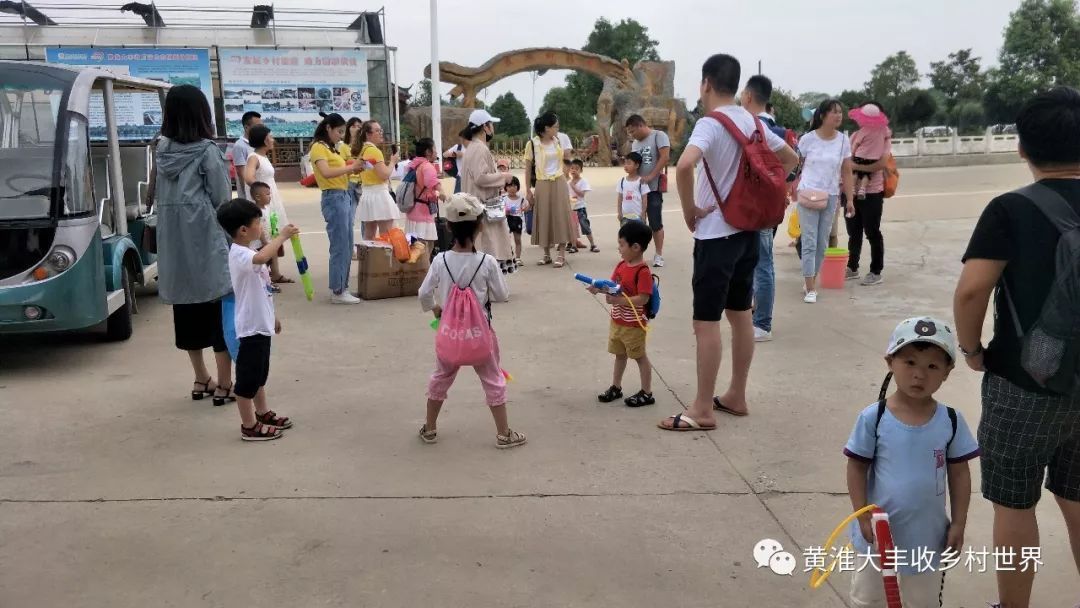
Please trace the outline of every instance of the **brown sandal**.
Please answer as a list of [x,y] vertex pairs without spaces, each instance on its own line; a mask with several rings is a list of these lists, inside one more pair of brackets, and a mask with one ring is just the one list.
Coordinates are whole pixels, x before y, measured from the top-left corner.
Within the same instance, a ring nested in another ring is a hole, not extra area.
[[261,422],[257,422],[251,428],[241,425],[241,439],[244,441],[265,441],[278,439],[284,435],[278,428],[265,425]]
[[270,410],[263,414],[256,413],[256,419],[261,423],[281,430],[291,428],[293,425],[292,421],[287,417],[279,417],[274,411]]
[[294,284],[296,281],[284,275],[278,275],[277,277],[274,277],[270,280],[274,283],[289,284]]

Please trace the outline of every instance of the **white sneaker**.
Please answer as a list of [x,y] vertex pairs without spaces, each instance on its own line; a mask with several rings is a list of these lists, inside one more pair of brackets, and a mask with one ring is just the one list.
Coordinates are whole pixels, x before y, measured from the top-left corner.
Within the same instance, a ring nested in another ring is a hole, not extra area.
[[817,291],[807,291],[804,296],[804,303],[817,303]]
[[663,257],[659,255],[655,255],[653,259],[653,267],[664,267],[665,263]]
[[339,294],[332,294],[330,301],[333,304],[353,305],[361,303],[361,299],[354,296],[346,290]]
[[755,326],[754,329],[754,338],[755,342],[766,342],[772,340],[772,332],[760,328]]

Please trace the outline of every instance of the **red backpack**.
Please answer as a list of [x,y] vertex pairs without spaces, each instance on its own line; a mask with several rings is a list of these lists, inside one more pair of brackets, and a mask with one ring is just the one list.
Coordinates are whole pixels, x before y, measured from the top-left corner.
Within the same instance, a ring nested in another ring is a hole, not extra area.
[[705,173],[726,223],[736,229],[747,231],[755,231],[774,227],[782,223],[786,210],[787,174],[776,154],[768,147],[762,122],[755,116],[755,132],[748,138],[734,122],[722,112],[714,111],[706,116],[720,122],[741,147],[741,155],[735,179],[727,200],[722,199],[707,162],[703,160]]

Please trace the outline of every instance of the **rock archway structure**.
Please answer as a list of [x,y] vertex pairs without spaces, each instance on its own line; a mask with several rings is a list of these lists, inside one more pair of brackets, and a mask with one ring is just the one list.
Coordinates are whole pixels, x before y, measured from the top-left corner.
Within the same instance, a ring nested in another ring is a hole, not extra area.
[[[449,94],[454,98],[462,97],[463,108],[474,108],[479,91],[508,76],[524,72],[566,69],[587,72],[604,79],[604,89],[598,101],[597,113],[598,141],[597,159],[602,165],[610,164],[613,149],[618,153],[625,153],[629,147],[623,127],[626,118],[633,114],[641,114],[651,127],[666,131],[673,142],[682,143],[688,116],[685,101],[674,97],[674,62],[640,62],[631,69],[627,62],[579,50],[560,48],[529,48],[501,53],[477,68],[464,67],[452,62],[440,62],[440,81],[456,85]],[[452,122],[462,124],[443,124],[444,139],[464,127],[463,119],[453,114]],[[430,78],[430,65],[425,70],[425,76]]]

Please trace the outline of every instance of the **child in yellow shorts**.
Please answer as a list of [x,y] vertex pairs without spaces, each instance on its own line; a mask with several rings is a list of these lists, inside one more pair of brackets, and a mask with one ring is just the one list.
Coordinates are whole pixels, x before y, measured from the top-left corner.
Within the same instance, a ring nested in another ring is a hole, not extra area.
[[[653,279],[648,264],[644,262],[644,254],[652,239],[652,230],[644,222],[627,222],[619,230],[619,252],[622,259],[613,272],[611,280],[620,286],[622,293],[618,295],[606,294],[606,302],[611,305],[611,321],[608,345],[608,351],[615,356],[613,383],[606,391],[597,397],[600,402],[607,403],[623,397],[622,380],[629,358],[638,362],[642,390],[624,400],[626,406],[637,407],[655,404],[651,388],[652,368],[646,352],[646,333],[647,321],[645,307],[653,293]],[[601,291],[591,286],[587,289],[594,295]]]

